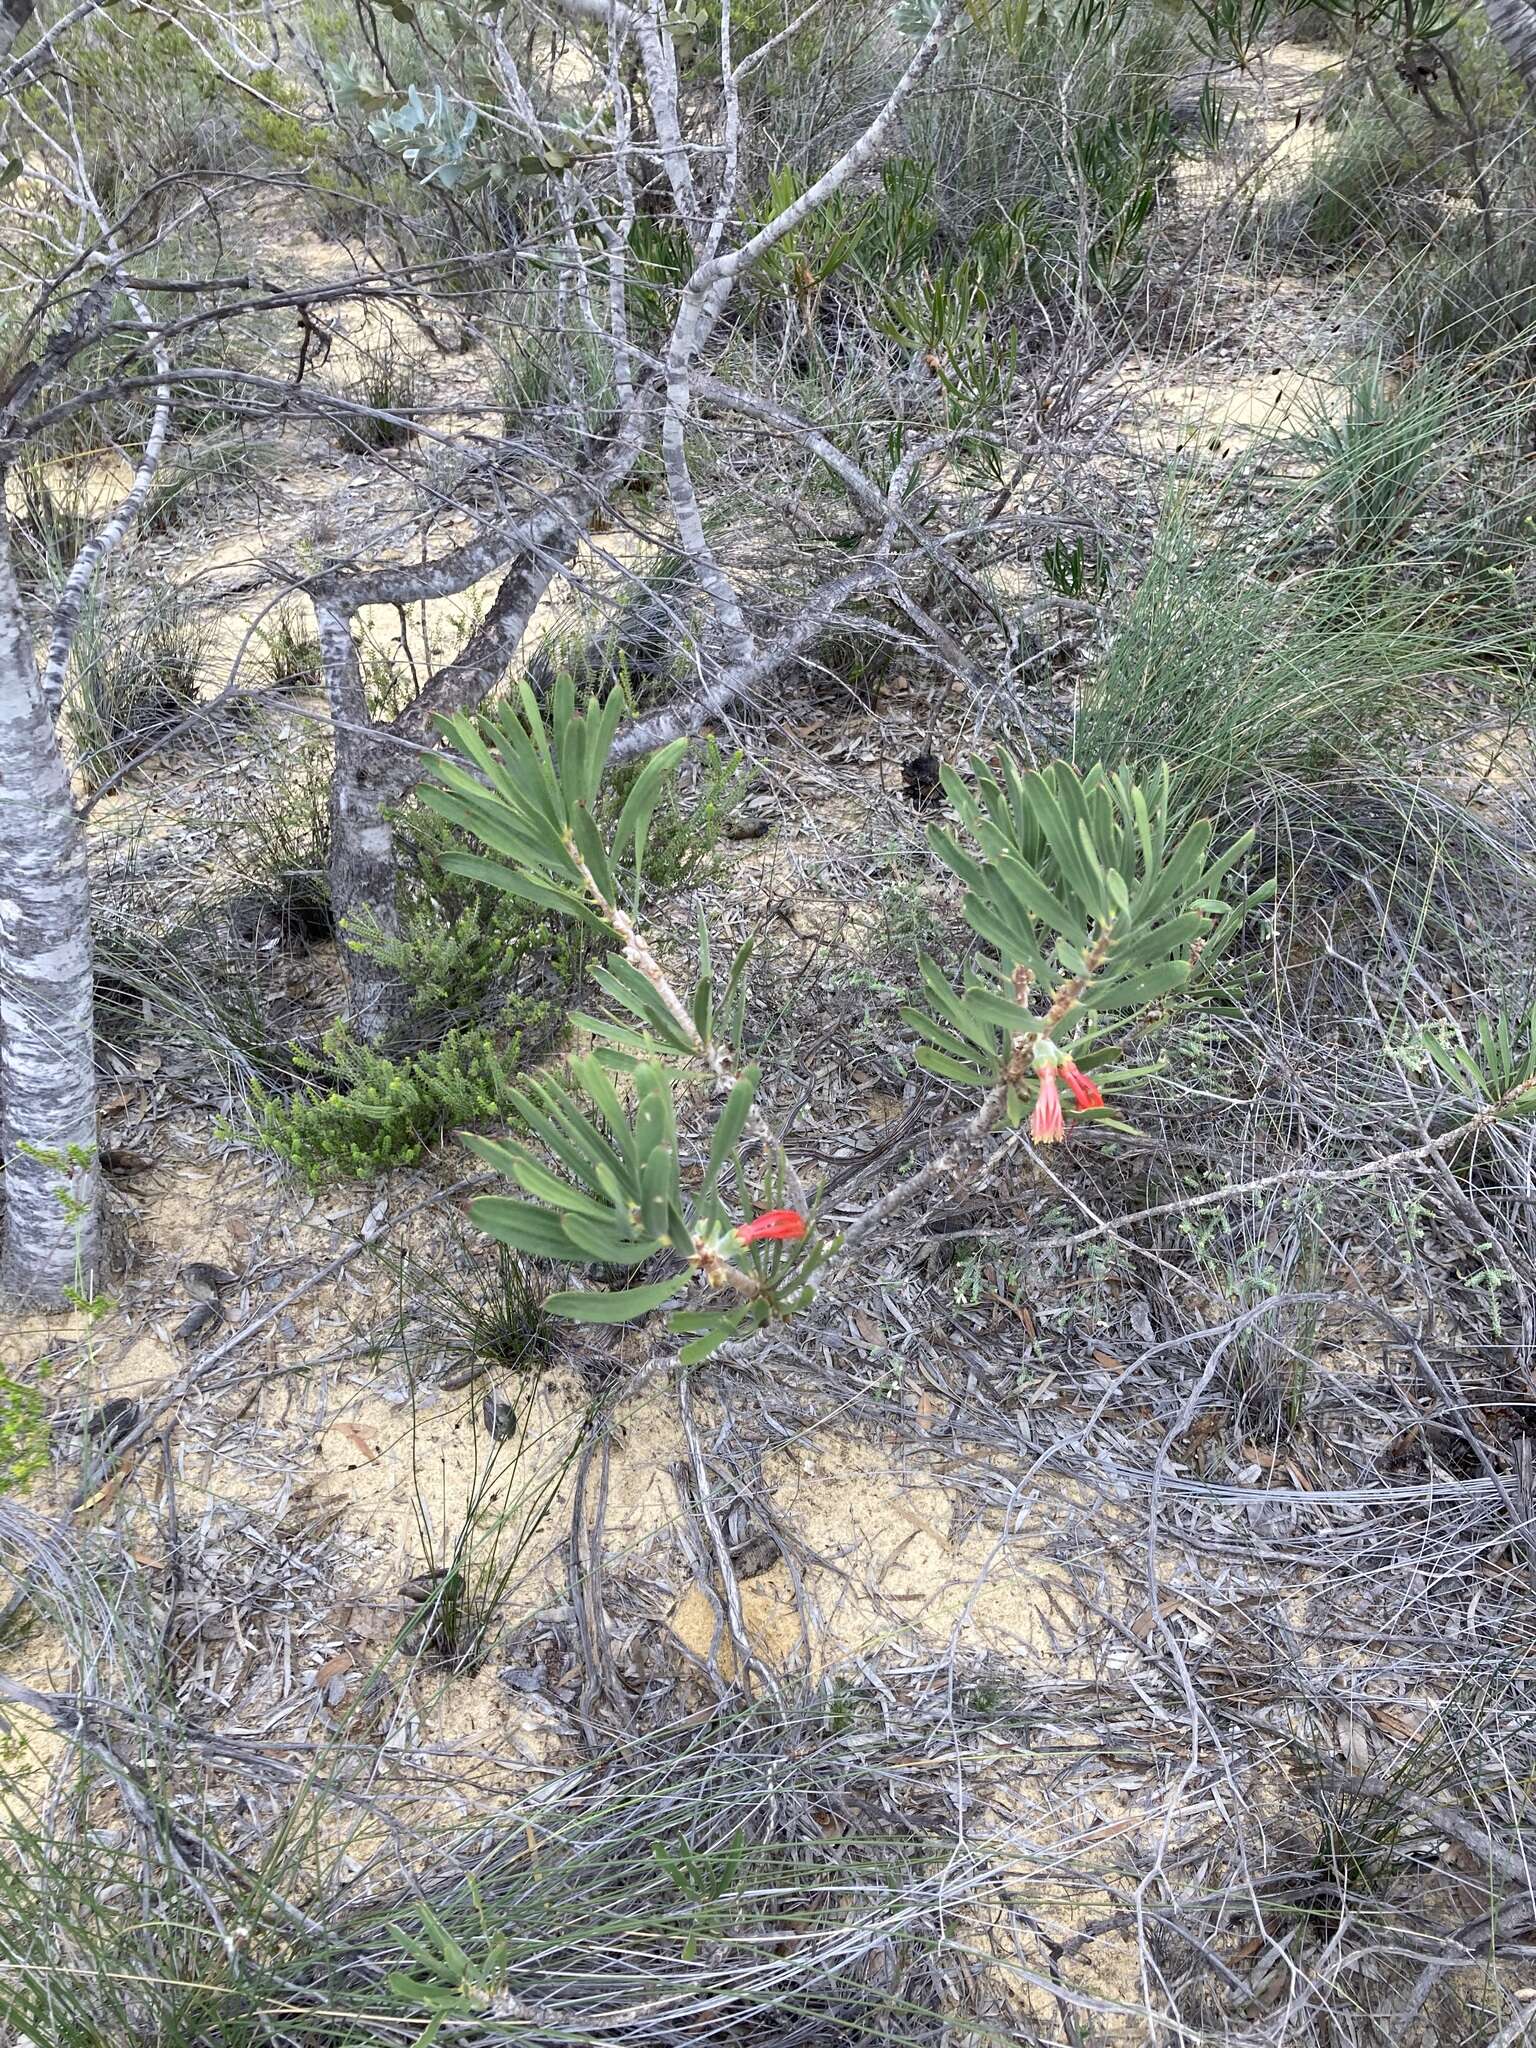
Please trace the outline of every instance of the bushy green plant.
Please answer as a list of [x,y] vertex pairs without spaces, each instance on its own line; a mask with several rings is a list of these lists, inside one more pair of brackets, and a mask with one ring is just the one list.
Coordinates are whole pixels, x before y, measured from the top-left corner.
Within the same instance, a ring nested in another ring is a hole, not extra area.
[[347,944],[402,977],[407,989],[410,1032],[430,1042],[471,1021],[519,1034],[528,1048],[543,1043],[558,1024],[560,1002],[576,981],[581,949],[563,922],[494,897],[477,894],[457,907],[421,897],[404,909],[399,936],[387,935],[374,926],[349,922]]
[[527,1050],[543,1044],[558,1025],[560,1008],[579,980],[583,963],[581,935],[567,922],[451,873],[446,863],[454,847],[451,832],[429,808],[411,803],[397,822],[398,843],[402,856],[397,891],[399,935],[381,932],[376,922],[352,921],[345,936],[347,944],[401,977],[407,992],[406,1034],[419,1043],[430,1043],[450,1029],[471,1023],[522,1033]]
[[49,1458],[49,1430],[42,1397],[37,1388],[25,1385],[0,1372],[0,1495],[24,1487],[38,1472],[46,1468]]
[[[948,248],[964,249],[977,226],[1026,213],[1038,246],[1028,279],[1039,295],[1076,290],[1085,257],[1093,285],[1112,299],[1129,290],[1138,279],[1174,149],[1169,100],[1187,60],[1172,12],[1129,7],[1118,0],[1076,0],[1071,7],[1043,8],[1027,0],[1001,0],[975,13],[956,39],[953,64],[973,90],[940,95],[914,114],[909,130],[912,152],[935,166],[935,196]],[[1037,117],[1019,120],[1021,105]]]
[[298,1089],[286,1098],[253,1083],[249,1101],[257,1142],[284,1158],[312,1186],[343,1178],[367,1179],[389,1169],[413,1164],[448,1131],[506,1123],[514,1103],[513,1078],[524,1051],[521,1033],[495,1034],[481,1026],[451,1031],[433,1049],[396,1057],[357,1040],[342,1023],[326,1032],[319,1055],[296,1051],[293,1064],[302,1078]]
[[[570,1063],[568,1080],[539,1076],[512,1091],[510,1106],[526,1136],[469,1144],[522,1192],[479,1200],[473,1214],[494,1238],[522,1252],[600,1270],[662,1265],[661,1277],[634,1288],[576,1290],[550,1298],[551,1311],[584,1320],[619,1322],[666,1306],[686,1364],[803,1306],[834,1244],[801,1206],[780,1206],[798,1183],[757,1102],[760,1070],[740,1067],[744,947],[721,978],[702,929],[691,997],[680,994],[638,922],[647,841],[661,792],[686,743],[679,740],[647,760],[610,823],[599,824],[599,794],[625,703],[619,690],[578,710],[570,679],[558,678],[547,718],[529,687],[493,714],[448,722],[464,760],[441,762],[423,800],[488,850],[453,857],[450,868],[613,938],[621,948],[592,973],[610,1013],[580,1017],[596,1050]],[[936,829],[931,844],[966,885],[966,916],[982,945],[957,991],[934,962],[923,962],[924,1006],[906,1012],[927,1066],[983,1095],[967,1135],[979,1144],[1003,1121],[1018,1122],[1033,1091],[1032,1135],[1044,1144],[1065,1134],[1058,1076],[1083,1112],[1103,1108],[1102,1082],[1129,1083],[1103,1039],[1110,1019],[1174,997],[1238,921],[1247,898],[1224,902],[1221,892],[1248,840],[1213,856],[1210,824],[1175,827],[1166,768],[1146,779],[1060,763],[1036,774],[974,762],[972,787],[946,769],[945,788],[980,856]],[[675,1088],[688,1068],[713,1080],[718,1097],[697,1168],[683,1172]],[[886,1202],[909,1199],[949,1163],[939,1161]],[[678,1300],[697,1282],[703,1297],[697,1309]],[[1077,1053],[1102,1071],[1091,1081]]]
[[1145,255],[1146,233],[1174,153],[1172,122],[1166,108],[1156,107],[1134,120],[1112,113],[1075,127],[1072,144],[1075,167],[1092,210],[1093,228],[1086,254],[1090,275],[1109,298],[1120,297],[1139,279]]
[[296,83],[269,65],[253,73],[250,83],[269,105],[253,97],[239,101],[239,115],[242,132],[265,156],[286,167],[308,168],[326,157],[332,140],[328,129],[311,124],[305,117],[305,98]]

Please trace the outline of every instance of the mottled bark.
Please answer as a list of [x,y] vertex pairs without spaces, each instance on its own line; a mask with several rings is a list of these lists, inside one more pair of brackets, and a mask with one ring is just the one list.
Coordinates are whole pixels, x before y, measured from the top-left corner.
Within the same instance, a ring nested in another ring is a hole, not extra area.
[[33,0],[0,0],[0,58],[6,56],[23,30],[31,20],[34,12]]
[[404,1005],[404,986],[398,973],[347,943],[348,934],[364,927],[394,938],[400,934],[396,889],[396,853],[389,807],[395,793],[382,771],[377,736],[371,725],[358,653],[346,617],[327,606],[317,604],[316,615],[332,720],[335,753],[330,802],[331,847],[328,873],[333,914],[348,976],[350,1021],[360,1037],[376,1042],[400,1019]]
[[0,1249],[0,1290],[27,1301],[58,1304],[74,1283],[92,1284],[98,1262],[99,1200],[89,889],[83,834],[42,686],[11,563],[8,530],[0,517],[0,1152],[4,1161],[4,1237]]
[[399,936],[395,837],[390,816],[421,776],[436,717],[477,704],[497,683],[522,642],[531,615],[555,573],[574,550],[580,529],[571,521],[549,544],[510,567],[485,618],[456,658],[433,675],[415,700],[390,724],[372,723],[349,619],[336,598],[316,598],[316,615],[334,734],[335,757],[331,788],[330,891],[349,982],[349,1018],[359,1035],[374,1042],[402,1018],[407,992],[399,973],[347,944],[348,925]]
[[1536,104],[1536,9],[1531,0],[1483,0],[1489,22],[1511,65],[1520,79],[1529,98]]

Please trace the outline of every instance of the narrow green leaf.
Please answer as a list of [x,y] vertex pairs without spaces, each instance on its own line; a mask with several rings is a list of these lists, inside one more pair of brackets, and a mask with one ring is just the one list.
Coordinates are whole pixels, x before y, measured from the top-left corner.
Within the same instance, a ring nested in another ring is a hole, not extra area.
[[556,1217],[543,1207],[506,1197],[486,1195],[475,1199],[470,1206],[471,1220],[492,1239],[534,1256],[565,1260],[570,1257],[570,1245]]
[[706,1196],[714,1189],[728,1161],[733,1157],[749,1118],[760,1076],[760,1069],[751,1066],[737,1078],[719,1113],[711,1139],[709,1155],[700,1196]]
[[689,1274],[683,1272],[651,1286],[608,1292],[594,1290],[552,1295],[546,1300],[546,1307],[552,1313],[569,1319],[604,1324],[625,1322],[649,1313],[671,1300],[687,1285]]

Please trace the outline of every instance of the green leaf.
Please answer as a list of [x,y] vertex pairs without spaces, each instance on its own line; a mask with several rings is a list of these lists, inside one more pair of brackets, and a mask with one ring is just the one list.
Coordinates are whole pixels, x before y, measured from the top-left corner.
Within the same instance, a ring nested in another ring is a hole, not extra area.
[[571,830],[579,852],[596,887],[606,904],[618,908],[620,894],[610,866],[603,840],[586,805],[583,801],[574,806],[570,814]]
[[595,1222],[610,1220],[613,1213],[611,1206],[596,1201],[572,1187],[529,1155],[516,1161],[513,1171],[518,1184],[529,1194],[559,1212],[583,1216]]
[[563,1226],[569,1244],[567,1256],[583,1263],[630,1267],[642,1264],[665,1247],[660,1240],[640,1239],[618,1229],[600,1227],[581,1217],[566,1216]]
[[470,1205],[471,1220],[494,1240],[534,1256],[565,1260],[570,1257],[570,1246],[557,1217],[544,1207],[512,1198],[488,1195],[476,1198]]
[[459,853],[444,855],[442,866],[449,873],[480,881],[541,908],[578,918],[594,928],[607,930],[605,924],[582,895],[536,880],[523,872],[511,869],[482,857]]
[[1079,1007],[1089,1013],[1111,1008],[1138,1007],[1183,986],[1188,980],[1190,971],[1187,960],[1170,962],[1144,971],[1119,982],[1106,982],[1088,989],[1080,999]]
[[704,1196],[713,1191],[726,1165],[733,1155],[748,1121],[760,1077],[760,1069],[753,1067],[746,1070],[735,1082],[719,1114],[712,1134],[708,1161],[701,1191]]
[[611,852],[614,862],[620,861],[632,841],[637,845],[637,864],[640,857],[640,848],[667,779],[688,748],[687,739],[680,739],[661,749],[646,762],[629,790],[612,835]]
[[918,1047],[914,1056],[920,1067],[939,1076],[971,1086],[988,1083],[996,1077],[997,1062],[989,1072],[974,1064],[970,1064],[929,1047]]
[[651,1312],[673,1299],[688,1283],[689,1274],[684,1271],[652,1286],[609,1292],[592,1290],[551,1295],[544,1304],[550,1312],[572,1320],[596,1323],[621,1323]]

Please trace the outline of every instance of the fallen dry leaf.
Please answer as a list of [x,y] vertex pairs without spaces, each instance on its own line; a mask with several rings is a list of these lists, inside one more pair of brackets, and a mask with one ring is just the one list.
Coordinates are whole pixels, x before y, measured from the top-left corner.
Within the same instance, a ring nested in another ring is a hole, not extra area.
[[371,1442],[355,1424],[343,1423],[335,1426],[338,1432],[344,1436],[359,1452],[366,1462],[376,1462],[381,1454],[379,1446]]
[[351,1652],[343,1650],[326,1659],[310,1677],[309,1684],[319,1693],[327,1706],[333,1708],[339,1704],[346,1691],[346,1681],[354,1669]]

